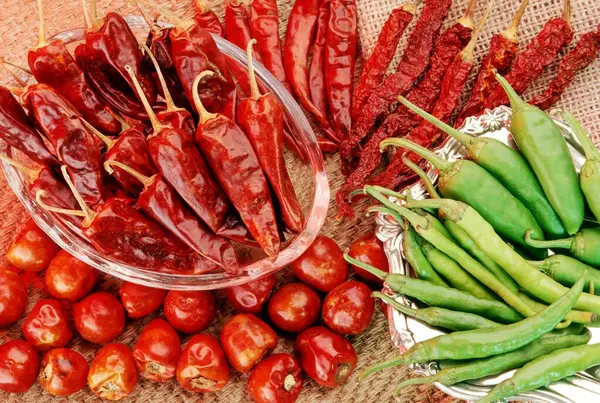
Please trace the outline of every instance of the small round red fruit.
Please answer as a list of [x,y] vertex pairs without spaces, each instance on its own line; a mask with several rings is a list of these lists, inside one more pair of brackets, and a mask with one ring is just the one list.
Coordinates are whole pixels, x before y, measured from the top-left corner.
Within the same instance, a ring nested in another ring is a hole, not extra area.
[[119,292],[122,303],[130,318],[135,319],[147,316],[161,307],[164,301],[167,291],[162,289],[153,288],[133,283],[125,282],[120,288]]
[[47,268],[53,258],[59,250],[59,247],[53,242],[51,238],[38,227],[32,219],[29,219],[10,245],[6,255],[7,260],[14,266],[22,270],[27,271],[37,272]]
[[27,304],[27,288],[19,275],[7,269],[1,269],[0,274],[0,327],[7,326],[19,320],[24,314]]
[[276,283],[276,278],[272,274],[249,282],[242,285],[231,287],[225,289],[225,294],[228,300],[238,312],[249,313],[258,313],[261,311],[264,304],[268,299]]
[[0,391],[12,393],[24,393],[34,384],[37,378],[39,369],[39,359],[36,351],[31,344],[23,340],[13,340],[1,345],[0,346]]
[[246,373],[250,371],[262,358],[273,350],[277,344],[277,335],[267,324],[252,314],[246,314],[242,313],[234,316],[223,325],[220,337],[222,347],[229,362],[232,367],[239,372]]
[[93,343],[102,344],[113,340],[122,333],[125,325],[125,316],[123,307],[117,298],[106,292],[96,292],[89,295],[79,302],[73,305],[72,312],[76,329],[83,338]]
[[216,304],[214,296],[211,291],[169,291],[164,302],[164,314],[167,320],[175,329],[184,333],[191,334],[199,332],[207,328],[213,322],[216,317]]
[[293,332],[298,333],[312,325],[318,319],[321,305],[321,301],[319,296],[316,291],[304,284],[300,283],[289,283],[277,290],[269,301],[268,308],[269,317],[275,326],[284,331]]
[[[349,248],[349,255],[353,258],[368,264],[388,273],[389,271],[389,263],[384,251],[383,244],[374,233],[370,233],[354,241]],[[357,275],[363,279],[363,280],[375,283],[383,283],[383,280],[382,280],[370,273],[356,266],[351,265]]]
[[68,396],[80,390],[86,386],[89,367],[88,363],[82,355],[70,349],[64,348],[58,348],[48,351],[43,359],[39,379],[41,387],[53,396]]
[[56,300],[43,299],[38,301],[23,323],[22,328],[23,334],[26,340],[30,342],[37,350],[43,351],[47,351],[53,348],[64,347],[73,338],[73,331],[69,319],[69,315],[62,303]]
[[223,351],[217,338],[207,334],[199,334],[192,337],[182,351],[177,367],[177,379],[180,385],[186,390],[193,392],[206,393],[218,391],[224,387],[229,379],[229,367]]
[[181,350],[179,337],[174,329],[163,319],[157,318],[148,323],[140,335],[137,342],[132,351],[138,372],[141,377],[157,382],[165,382],[173,378],[175,375],[177,364]]
[[348,281],[338,286],[327,295],[324,301],[323,306],[322,315],[324,323],[331,329],[336,332],[343,335],[357,335],[362,333],[367,328],[371,321],[374,312],[375,300],[371,296],[371,290],[366,284],[355,281]]
[[120,400],[133,392],[138,381],[138,376],[134,359],[130,350],[126,345],[119,343],[113,343],[105,346],[98,351],[91,364],[87,379],[89,388],[100,398],[110,400]]
[[316,289],[323,292],[328,292],[347,279],[348,271],[348,264],[344,259],[342,251],[335,241],[328,237],[324,236],[318,236],[311,246],[295,261],[290,264],[293,272],[298,279]]
[[250,375],[248,382],[248,388],[251,396],[255,403],[292,403],[296,401],[302,387],[302,378],[300,366],[294,358],[290,354],[280,353],[265,358],[255,366]]
[[84,297],[90,293],[94,287],[99,277],[98,271],[90,266],[69,254],[68,252],[61,250],[56,255],[50,263],[45,273],[45,282],[48,293],[55,298],[72,301],[76,301]]

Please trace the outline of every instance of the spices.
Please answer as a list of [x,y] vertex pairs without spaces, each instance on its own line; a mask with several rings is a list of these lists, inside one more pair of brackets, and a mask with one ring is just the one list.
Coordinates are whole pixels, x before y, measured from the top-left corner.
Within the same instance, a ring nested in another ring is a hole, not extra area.
[[[249,41],[252,39],[252,34],[250,30],[250,10],[246,0],[227,0],[225,6],[225,38],[229,41],[243,50],[245,50]],[[260,60],[260,55],[256,58]]]
[[166,382],[175,377],[176,369],[181,350],[179,337],[176,331],[164,320],[160,318],[155,318],[146,325],[139,336],[135,345],[132,350],[132,354],[134,359],[139,376],[154,382]]
[[119,343],[112,343],[101,348],[96,354],[90,365],[90,370],[88,376],[88,386],[99,398],[110,400],[119,400],[131,394],[134,390],[138,381],[138,375],[133,355],[126,345]]
[[9,263],[20,270],[34,272],[39,272],[46,269],[59,250],[59,248],[47,234],[41,229],[37,225],[33,219],[29,218],[18,232],[8,248],[6,254],[6,258]]
[[39,380],[40,385],[45,391],[54,396],[67,396],[77,392],[86,386],[89,367],[85,358],[79,353],[67,348],[58,348],[50,351],[45,355],[41,364],[41,368]]
[[117,298],[111,294],[103,291],[99,291],[91,294],[73,305],[72,310],[72,314],[76,330],[82,338],[93,343],[102,344],[113,340],[121,334],[125,326],[125,316],[123,307]]
[[325,0],[320,4],[317,20],[316,32],[312,51],[311,62],[309,68],[309,78],[310,98],[316,108],[324,115],[328,116],[328,109],[326,97],[325,74],[325,52],[327,44],[327,37],[328,25],[330,17],[330,0]]
[[0,327],[5,327],[11,325],[21,319],[27,307],[27,299],[28,301],[27,289],[20,275],[10,270],[3,269],[0,273]]
[[224,37],[224,30],[223,26],[217,16],[212,9],[208,5],[205,0],[195,0],[194,4],[195,6],[195,13],[194,18],[197,25],[201,27],[218,36]]
[[182,350],[177,366],[176,373],[178,383],[186,390],[193,392],[206,393],[218,391],[224,387],[228,381],[230,372],[228,364],[218,339],[211,335],[207,334],[197,334],[190,339]]
[[48,351],[54,348],[63,347],[67,345],[73,336],[73,332],[69,315],[66,308],[60,301],[49,299],[40,299],[36,303],[23,322],[22,327],[23,337],[28,341],[39,351]]

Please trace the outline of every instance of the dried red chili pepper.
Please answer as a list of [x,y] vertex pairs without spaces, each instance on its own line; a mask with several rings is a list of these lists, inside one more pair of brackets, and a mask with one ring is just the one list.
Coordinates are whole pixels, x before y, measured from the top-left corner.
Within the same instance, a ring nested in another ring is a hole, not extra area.
[[348,136],[351,130],[351,108],[354,78],[354,70],[356,57],[358,37],[357,26],[357,10],[355,0],[330,0],[330,17],[327,30],[324,65],[326,92],[334,130],[344,138]]
[[362,113],[366,102],[372,91],[376,86],[380,84],[396,52],[400,40],[406,28],[413,18],[416,11],[416,2],[411,2],[403,5],[393,10],[384,24],[380,32],[375,46],[371,55],[364,64],[360,77],[354,91],[352,107],[352,119],[357,120]]
[[[562,48],[570,43],[573,37],[573,30],[570,24],[570,0],[565,0],[565,4],[562,17],[558,17],[550,19],[534,39],[529,43],[527,47],[516,56],[511,69],[505,76],[506,79],[518,94],[520,94],[527,89],[546,67],[552,63]],[[498,106],[508,104],[509,101],[504,90],[498,85],[495,90],[487,97],[483,107],[485,109],[492,109]]]
[[317,20],[316,32],[309,71],[309,84],[311,100],[317,109],[326,116],[328,115],[328,109],[326,97],[325,72],[325,49],[327,45],[327,38],[328,24],[330,17],[330,0],[325,0],[320,4]]
[[218,36],[223,37],[224,35],[224,28],[220,21],[218,17],[210,7],[206,3],[204,0],[195,0],[195,14],[194,18],[197,24],[201,27],[205,28],[210,32]]
[[250,142],[242,130],[231,120],[221,114],[210,114],[204,108],[198,94],[198,87],[201,80],[214,73],[207,71],[198,75],[194,83],[194,102],[200,115],[200,120],[196,134],[196,143],[202,152],[218,181],[236,209],[253,237],[269,257],[276,257],[279,252],[280,241],[276,217],[268,184],[261,167],[260,162]]
[[549,108],[557,102],[564,91],[573,80],[578,71],[583,70],[596,59],[597,59],[600,51],[600,26],[599,31],[591,32],[584,34],[581,38],[576,47],[569,52],[560,63],[558,72],[556,76],[543,93],[536,96],[530,103],[544,110]]
[[[409,90],[416,80],[427,68],[432,50],[441,28],[451,6],[451,0],[427,0],[414,29],[409,38],[396,72],[385,77],[380,85],[375,88],[369,96],[361,115],[354,125],[352,132],[341,145],[340,154],[342,161],[342,172],[349,173],[351,169],[354,150],[368,135],[374,125],[389,109],[390,105],[396,105],[396,96],[405,94]],[[465,14],[469,14],[468,10]]]
[[22,152],[36,162],[46,165],[58,165],[57,159],[53,156],[44,143],[42,139],[35,130],[22,107],[7,88],[0,86],[0,137],[9,145]]
[[[431,111],[439,95],[444,75],[448,67],[470,40],[472,31],[472,21],[470,16],[466,15],[455,24],[444,32],[437,40],[431,59],[430,67],[425,76],[408,94],[407,98],[424,110]],[[393,136],[403,136],[419,124],[421,119],[406,108],[399,107],[385,119],[383,123],[369,139],[363,148],[358,166],[349,176],[341,189],[336,196],[338,215],[352,217],[354,213],[348,202],[348,197],[351,191],[362,186],[369,175],[376,169],[380,162],[381,156],[379,149],[379,143],[386,138]]]
[[248,42],[253,38],[250,29],[250,12],[249,7],[245,0],[227,0],[225,8],[225,35],[226,39],[243,50],[246,49]]
[[251,88],[251,96],[242,100],[238,108],[237,121],[244,131],[256,153],[261,167],[277,199],[284,224],[292,233],[299,233],[302,229],[304,223],[302,208],[298,200],[283,157],[283,135],[284,131],[283,122],[284,118],[282,108],[275,96],[271,92],[261,95],[254,72],[252,53],[252,46],[257,40],[253,39],[249,42],[247,50],[248,66]]
[[323,153],[333,153],[337,152],[340,148],[339,144],[334,142],[329,139],[316,135],[317,140],[319,147]]
[[79,45],[75,52],[78,63],[83,69],[90,84],[115,109],[127,116],[137,119],[146,120],[147,116],[142,105],[135,95],[133,84],[125,71],[125,66],[130,65],[139,77],[145,94],[152,105],[157,101],[157,93],[154,81],[150,73],[143,70],[142,65],[143,56],[135,36],[126,22],[119,14],[111,12],[106,15],[101,26],[98,25],[94,6],[92,10],[92,15],[89,15],[85,1],[82,1],[87,30],[85,36],[85,44]]
[[491,41],[489,51],[480,64],[480,68],[472,89],[470,97],[463,107],[455,123],[455,127],[461,127],[467,117],[478,115],[482,110],[485,101],[499,84],[495,77],[496,72],[500,74],[504,74],[509,70],[516,55],[519,49],[519,40],[518,29],[523,15],[528,5],[529,0],[522,0],[521,4],[514,17],[510,25],[502,33],[493,35]]
[[44,84],[35,84],[26,88],[22,99],[36,127],[47,137],[59,158],[68,168],[69,173],[78,191],[86,202],[93,206],[102,201],[102,189],[103,191],[101,160],[99,148],[95,138],[87,129],[79,118],[79,113],[70,103],[51,87]]

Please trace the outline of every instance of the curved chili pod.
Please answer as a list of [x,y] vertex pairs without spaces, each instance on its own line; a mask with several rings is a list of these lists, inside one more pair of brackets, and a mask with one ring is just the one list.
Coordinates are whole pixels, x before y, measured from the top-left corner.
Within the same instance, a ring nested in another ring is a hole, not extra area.
[[209,7],[204,0],[197,0],[194,2],[195,6],[195,13],[194,18],[197,24],[201,27],[205,28],[210,32],[218,36],[223,37],[224,35],[224,28],[216,14]]
[[311,61],[309,69],[309,84],[311,100],[315,106],[323,115],[327,116],[328,112],[328,108],[326,99],[325,72],[325,49],[327,45],[327,36],[328,24],[330,16],[330,0],[325,0],[320,4],[317,20],[316,34],[313,48]]
[[252,35],[250,31],[250,11],[248,5],[245,0],[227,0],[225,10],[225,38],[238,47],[243,50],[246,49],[248,42],[252,39]]

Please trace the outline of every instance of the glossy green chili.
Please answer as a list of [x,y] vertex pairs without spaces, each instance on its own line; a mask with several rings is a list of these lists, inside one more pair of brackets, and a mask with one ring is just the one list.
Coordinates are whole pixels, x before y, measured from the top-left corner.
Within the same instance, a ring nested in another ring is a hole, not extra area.
[[577,280],[581,276],[586,272],[587,285],[591,281],[594,286],[594,294],[600,295],[600,271],[597,269],[585,264],[574,258],[563,255],[553,255],[542,261],[529,261],[528,263],[555,280],[565,286],[572,286]]
[[[594,313],[576,310],[571,310],[565,317],[565,321],[573,323],[585,324],[589,324],[597,322],[598,315]],[[545,309],[548,306],[531,298],[527,295],[523,293],[518,293],[519,297],[535,311],[539,312]],[[576,282],[581,276],[575,280],[575,281],[571,286],[575,284]],[[588,281],[586,277],[586,285]]]
[[451,310],[472,313],[497,322],[508,324],[519,321],[524,318],[516,311],[502,302],[483,299],[480,299],[469,294],[452,288],[447,288],[421,280],[415,279],[398,274],[389,274],[363,262],[356,260],[345,253],[344,257],[348,262],[369,272],[386,282],[390,289],[402,295],[414,298],[430,306],[443,308]]
[[372,296],[382,300],[399,312],[407,316],[414,318],[431,326],[443,328],[455,331],[460,331],[499,327],[503,325],[472,313],[459,312],[442,308],[432,307],[417,309],[408,307],[388,296],[379,292],[373,292]]
[[548,199],[561,220],[568,234],[573,235],[579,230],[584,218],[584,198],[579,183],[570,152],[560,129],[552,119],[546,113],[535,106],[527,104],[514,90],[502,76],[496,75],[500,84],[504,89],[509,99],[512,110],[511,125],[511,133],[519,149],[534,171]]
[[406,225],[402,240],[403,252],[404,256],[416,274],[418,278],[444,287],[448,287],[447,283],[438,275],[424,255],[418,243],[418,236],[410,226]]
[[600,227],[595,228],[586,228],[579,231],[572,237],[556,240],[542,241],[531,239],[529,233],[526,234],[525,241],[533,247],[540,248],[563,249],[568,249],[571,254],[577,259],[585,263],[593,266],[600,267]]
[[561,349],[535,359],[524,365],[522,368],[518,369],[512,377],[495,386],[488,394],[487,396],[477,401],[479,403],[492,403],[507,397],[539,388],[594,366],[600,364],[600,344],[585,344]]
[[523,239],[525,232],[529,229],[534,229],[534,238],[543,240],[543,233],[531,212],[496,179],[484,169],[472,161],[466,160],[459,160],[455,162],[450,162],[440,157],[431,151],[405,139],[394,138],[386,140],[381,143],[381,149],[391,146],[401,147],[412,151],[429,161],[439,172],[438,189],[443,196],[465,202],[475,209],[503,236],[512,241],[527,247]]

